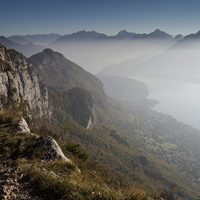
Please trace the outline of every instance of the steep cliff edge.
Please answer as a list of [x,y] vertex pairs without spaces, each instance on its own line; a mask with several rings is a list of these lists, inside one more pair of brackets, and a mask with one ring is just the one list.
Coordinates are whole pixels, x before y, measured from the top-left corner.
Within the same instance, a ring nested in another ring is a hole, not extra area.
[[36,118],[49,117],[48,98],[48,92],[46,87],[42,81],[38,78],[32,65],[27,60],[23,55],[11,49],[7,50],[4,46],[0,45],[0,109],[18,109],[22,111],[30,118]]

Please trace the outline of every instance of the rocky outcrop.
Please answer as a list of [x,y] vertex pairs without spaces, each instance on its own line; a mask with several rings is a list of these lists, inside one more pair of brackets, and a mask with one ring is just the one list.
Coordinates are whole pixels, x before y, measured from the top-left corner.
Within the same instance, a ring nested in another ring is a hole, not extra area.
[[7,50],[4,46],[0,45],[0,109],[8,108],[12,108],[17,109],[24,112],[31,118],[36,118],[47,117],[49,116],[48,101],[48,92],[46,87],[38,77],[35,72],[33,67],[22,54],[19,53],[14,50]]
[[67,158],[64,154],[62,150],[56,141],[52,137],[48,136],[42,136],[36,135],[32,133],[31,132],[27,123],[25,119],[23,118],[21,118],[18,123],[17,126],[17,133],[25,133],[30,134],[30,135],[32,138],[32,142],[35,149],[36,150],[40,152],[40,157],[42,160],[49,161],[53,161],[57,160],[62,159],[67,162],[72,163],[70,159]]
[[66,157],[62,151],[60,147],[57,143],[52,137],[48,136],[42,136],[37,139],[38,148],[40,148],[41,149],[42,159],[46,161],[53,161],[61,159],[65,160],[67,162],[72,163],[71,160]]
[[30,133],[30,130],[28,125],[24,118],[21,118],[21,119],[18,124],[18,132],[25,133]]
[[[23,154],[25,157],[30,159],[34,157],[35,158],[45,161],[49,161],[62,160],[72,164],[72,161],[65,156],[62,150],[56,141],[52,137],[48,136],[42,136],[35,134],[31,132],[27,123],[25,119],[23,118],[14,121],[14,117],[13,120],[11,116],[7,115],[10,116],[2,122],[0,122],[0,133],[4,133],[7,132],[11,135],[9,136],[14,140],[17,138],[24,137],[23,141],[21,144],[23,143],[23,149],[24,153]],[[0,139],[0,147],[4,143],[2,142],[1,144],[1,137]],[[3,158],[0,153],[0,161],[1,163],[1,158]],[[0,152],[4,150],[0,149]],[[10,123],[11,118],[12,120],[12,121]],[[21,143],[18,140],[19,144]]]

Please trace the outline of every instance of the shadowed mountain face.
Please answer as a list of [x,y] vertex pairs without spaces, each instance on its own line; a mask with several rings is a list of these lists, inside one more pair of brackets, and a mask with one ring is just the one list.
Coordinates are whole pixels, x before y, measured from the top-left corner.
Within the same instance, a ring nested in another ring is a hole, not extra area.
[[94,125],[95,121],[95,110],[94,106],[95,102],[93,98],[89,92],[83,89],[76,87],[73,88],[69,90],[68,89],[68,94],[67,94],[69,101],[70,114],[75,121],[79,124],[89,129],[90,128]]
[[[94,121],[94,110],[92,109],[99,108],[104,110],[108,109],[107,108],[106,98],[103,90],[103,86],[100,80],[95,77],[91,74],[87,72],[79,66],[65,58],[63,55],[50,49],[45,49],[44,51],[38,54],[32,56],[29,60],[36,68],[37,71],[45,82],[48,87],[50,95],[54,110],[55,117],[56,119],[60,111],[64,114],[59,116],[64,120],[70,112],[73,118],[79,122],[81,121],[78,116],[78,112],[79,113],[85,114],[85,120],[82,114],[82,122],[81,124],[87,127],[87,122],[89,122],[90,118]],[[81,98],[84,103],[79,103]],[[91,99],[94,98],[94,101]],[[77,88],[76,90],[73,88]]]

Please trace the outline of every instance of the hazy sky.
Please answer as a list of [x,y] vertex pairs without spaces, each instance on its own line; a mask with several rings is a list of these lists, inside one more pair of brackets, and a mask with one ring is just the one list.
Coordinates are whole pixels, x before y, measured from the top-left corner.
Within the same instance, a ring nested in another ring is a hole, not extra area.
[[134,32],[150,32],[157,28],[159,28],[173,34],[182,33],[183,34],[200,31],[200,25],[199,21],[200,17],[200,0],[0,0],[0,35],[24,34],[31,33],[49,33],[51,32],[63,34],[85,29],[88,30],[95,30],[99,32],[103,32],[109,34],[114,34],[123,28]]

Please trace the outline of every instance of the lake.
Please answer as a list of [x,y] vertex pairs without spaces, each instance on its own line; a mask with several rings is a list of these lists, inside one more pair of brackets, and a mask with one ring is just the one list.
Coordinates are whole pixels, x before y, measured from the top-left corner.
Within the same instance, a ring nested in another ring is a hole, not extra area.
[[191,125],[196,128],[200,129],[200,84],[194,82],[188,81],[174,80],[168,79],[140,77],[135,77],[133,78],[141,81],[147,84],[148,87],[150,92],[149,98],[151,98],[159,101],[158,105],[154,106],[153,110],[154,109],[160,112],[168,114],[172,116],[178,120],[190,125]]

